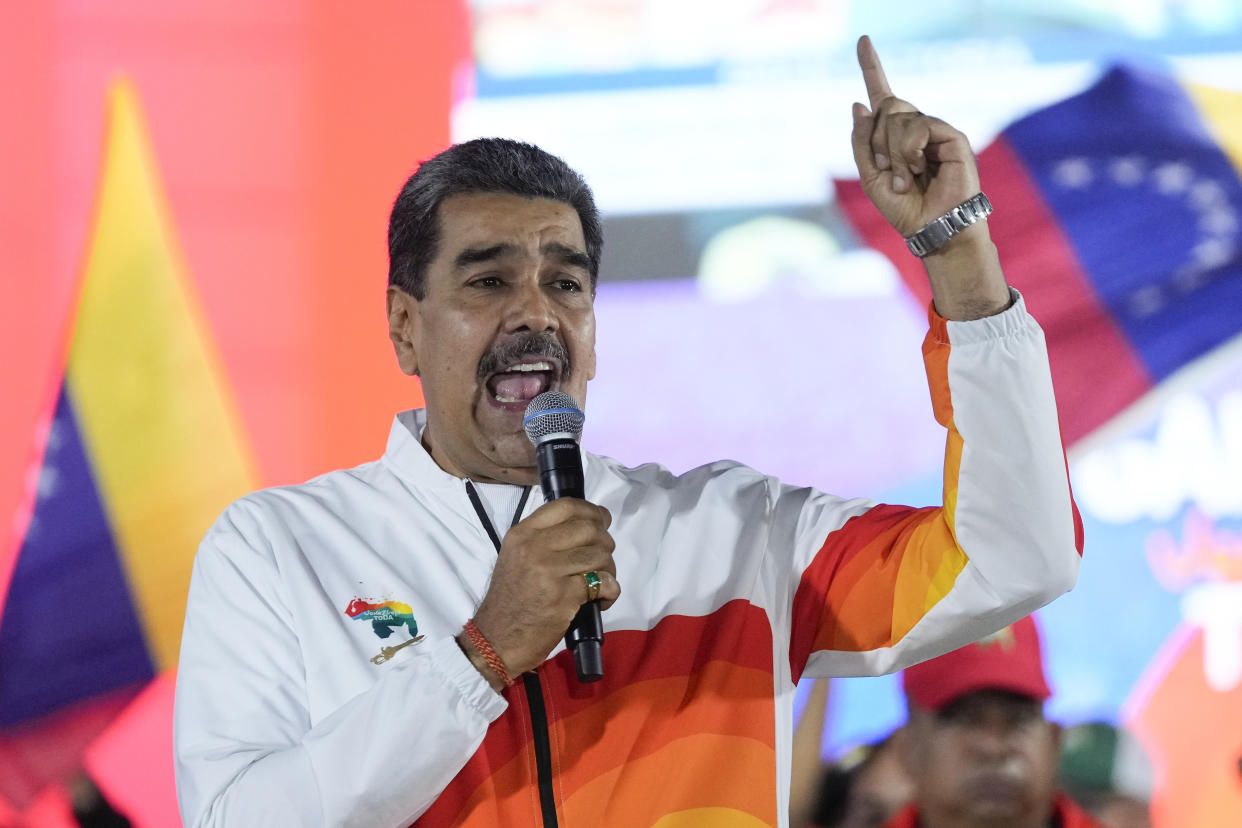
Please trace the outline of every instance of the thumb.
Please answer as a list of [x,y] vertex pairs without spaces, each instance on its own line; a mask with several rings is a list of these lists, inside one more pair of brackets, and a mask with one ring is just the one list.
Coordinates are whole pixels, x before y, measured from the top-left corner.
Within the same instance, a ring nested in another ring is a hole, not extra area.
[[851,134],[851,144],[854,158],[861,180],[866,183],[872,181],[880,172],[876,164],[871,146],[871,138],[874,127],[875,119],[873,113],[860,103],[856,102],[852,105],[853,128]]

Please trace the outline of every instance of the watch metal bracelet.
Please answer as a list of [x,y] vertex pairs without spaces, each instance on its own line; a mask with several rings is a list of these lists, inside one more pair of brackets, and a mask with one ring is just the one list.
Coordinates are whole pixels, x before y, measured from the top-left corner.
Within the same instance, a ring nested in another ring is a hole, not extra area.
[[908,248],[915,256],[924,257],[939,249],[953,237],[978,221],[985,220],[993,211],[993,206],[985,194],[980,192],[924,226],[918,231],[905,239]]

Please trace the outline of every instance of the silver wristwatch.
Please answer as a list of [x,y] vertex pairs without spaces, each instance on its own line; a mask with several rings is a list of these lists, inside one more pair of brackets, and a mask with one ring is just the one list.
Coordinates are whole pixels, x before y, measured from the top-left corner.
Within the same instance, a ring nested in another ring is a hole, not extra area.
[[939,249],[950,239],[978,221],[985,220],[993,211],[993,206],[985,194],[980,192],[927,224],[915,233],[905,239],[908,248],[915,256],[923,257]]

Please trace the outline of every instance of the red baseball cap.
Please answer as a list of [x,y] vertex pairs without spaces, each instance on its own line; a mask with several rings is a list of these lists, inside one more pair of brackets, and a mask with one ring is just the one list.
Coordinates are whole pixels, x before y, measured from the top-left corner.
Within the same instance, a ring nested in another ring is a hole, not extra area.
[[970,692],[989,689],[1003,690],[1042,701],[1050,697],[1051,693],[1043,668],[1039,633],[1032,616],[1028,616],[1011,625],[976,642],[946,654],[912,666],[904,670],[903,685],[907,698],[919,708],[936,711]]

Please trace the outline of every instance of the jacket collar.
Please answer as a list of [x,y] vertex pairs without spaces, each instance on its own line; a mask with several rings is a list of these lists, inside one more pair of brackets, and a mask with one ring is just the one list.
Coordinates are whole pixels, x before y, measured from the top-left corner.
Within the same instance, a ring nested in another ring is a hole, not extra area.
[[[439,467],[421,443],[421,435],[426,424],[426,409],[412,409],[397,414],[391,428],[382,462],[412,490],[435,493],[457,511],[474,520],[474,512],[465,493],[465,479],[450,474]],[[586,451],[581,451],[588,492],[591,488],[591,473],[595,458]],[[537,485],[529,498],[524,514],[528,514],[544,502],[541,491]]]

